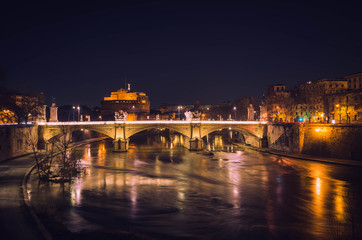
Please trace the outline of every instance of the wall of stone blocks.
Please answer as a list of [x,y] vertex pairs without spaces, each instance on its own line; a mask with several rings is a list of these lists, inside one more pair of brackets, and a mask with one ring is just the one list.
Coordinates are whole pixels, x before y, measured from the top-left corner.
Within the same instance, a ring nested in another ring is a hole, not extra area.
[[37,126],[31,126],[23,125],[25,126],[7,125],[2,125],[0,128],[0,161],[2,161],[19,156],[31,153],[31,148],[27,145],[26,140],[26,136],[30,129],[30,131],[37,136]]
[[269,124],[267,132],[268,140],[268,146],[272,149],[317,156],[356,160],[362,160],[362,124],[347,124],[343,125],[327,124]]
[[301,153],[305,154],[336,158],[356,160],[362,160],[362,125],[353,124],[339,125],[317,125],[311,124],[309,125],[305,125],[300,127],[300,132],[304,135],[302,144]]

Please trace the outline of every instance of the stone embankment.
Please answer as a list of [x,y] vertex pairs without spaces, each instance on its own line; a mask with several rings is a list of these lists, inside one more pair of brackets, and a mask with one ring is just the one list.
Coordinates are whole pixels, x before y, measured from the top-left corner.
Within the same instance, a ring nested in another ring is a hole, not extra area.
[[354,160],[358,160],[362,161],[362,124],[269,124],[267,130],[268,143],[269,149],[282,151],[330,158],[334,158]]
[[10,124],[6,125],[0,125],[0,162],[13,158],[25,155],[31,153],[31,148],[27,145],[24,137],[27,133],[32,132],[37,132],[38,130],[37,125],[18,124],[20,125],[14,124]]

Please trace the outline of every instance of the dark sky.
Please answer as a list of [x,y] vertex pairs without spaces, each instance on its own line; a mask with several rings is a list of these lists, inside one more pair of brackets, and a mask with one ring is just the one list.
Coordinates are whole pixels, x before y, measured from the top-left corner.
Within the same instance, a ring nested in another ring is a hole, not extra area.
[[103,97],[124,86],[125,75],[132,86],[132,90],[145,92],[149,95],[153,109],[163,102],[179,104],[190,104],[199,99],[201,104],[216,103],[227,100],[233,101],[241,96],[254,96],[260,98],[267,85],[277,83],[285,83],[289,88],[301,82],[323,78],[344,76],[350,73],[362,71],[362,31],[361,8],[354,3],[342,1],[324,4],[301,1],[298,3],[270,1],[266,3],[253,1],[243,4],[237,4],[206,1],[147,1],[141,2],[131,1],[127,4],[85,3],[76,3],[68,4],[62,1],[48,1],[39,3],[35,1],[15,2],[14,5],[1,5],[0,10],[1,29],[0,37],[0,64],[8,70],[7,86],[22,90],[43,91],[48,96],[55,96],[58,105],[69,104],[85,104],[91,106],[99,105]]

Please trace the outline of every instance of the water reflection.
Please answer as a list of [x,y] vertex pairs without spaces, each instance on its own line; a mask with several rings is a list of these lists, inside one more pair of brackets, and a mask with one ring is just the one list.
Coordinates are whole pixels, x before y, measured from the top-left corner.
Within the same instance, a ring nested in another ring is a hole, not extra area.
[[[180,147],[174,147],[177,140],[172,140],[173,145],[172,149],[161,148],[159,144],[155,146],[134,144],[128,153],[114,153],[106,142],[83,146],[81,150],[86,169],[86,174],[69,185],[38,186],[34,181],[32,192],[32,201],[37,204],[38,209],[52,208],[60,221],[72,231],[81,231],[95,225],[92,229],[129,230],[140,232],[153,237],[166,239],[173,238],[262,239],[268,238],[309,239],[330,239],[330,216],[334,216],[341,224],[348,224],[345,218],[347,207],[345,198],[347,190],[353,192],[359,197],[359,172],[355,169],[348,167],[296,160],[245,150],[234,153],[218,152],[213,156],[206,156],[192,152]],[[158,143],[167,145],[167,138],[160,138]],[[361,210],[355,202],[352,208],[360,214]]]

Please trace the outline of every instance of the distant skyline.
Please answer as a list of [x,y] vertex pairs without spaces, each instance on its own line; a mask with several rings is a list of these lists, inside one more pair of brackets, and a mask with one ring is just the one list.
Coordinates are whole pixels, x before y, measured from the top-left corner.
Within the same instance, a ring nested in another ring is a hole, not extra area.
[[125,77],[134,91],[144,92],[149,96],[152,108],[158,107],[161,103],[192,104],[197,100],[202,104],[232,101],[244,96],[252,96],[259,98],[265,93],[267,85],[281,83],[290,88],[302,82],[326,78],[335,78],[362,71],[362,34],[360,30],[362,23],[358,2],[318,3],[309,4],[305,2],[294,3],[287,1],[236,3],[189,1],[133,1],[129,3],[92,3],[36,2],[25,1],[21,3],[4,5],[0,10],[1,29],[0,48],[0,64],[8,71],[7,86],[21,90],[44,92],[49,102],[54,95],[58,105],[77,104],[92,106],[99,106],[101,100],[112,92],[124,87]]

